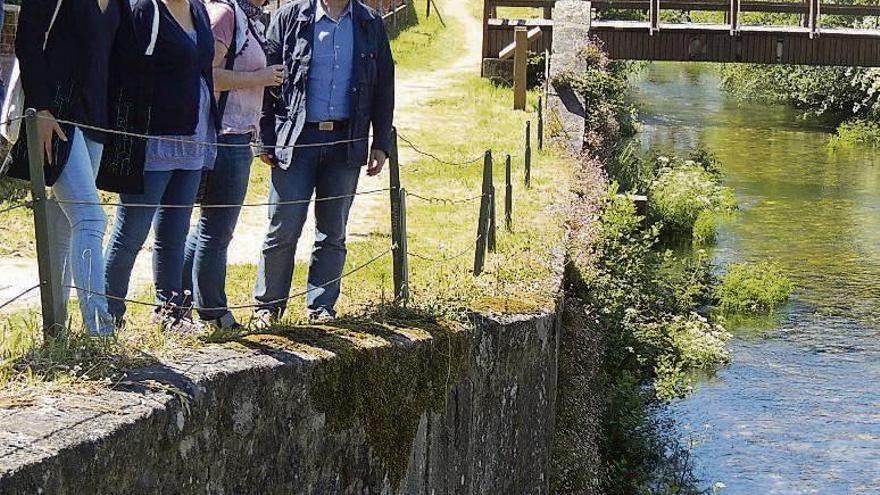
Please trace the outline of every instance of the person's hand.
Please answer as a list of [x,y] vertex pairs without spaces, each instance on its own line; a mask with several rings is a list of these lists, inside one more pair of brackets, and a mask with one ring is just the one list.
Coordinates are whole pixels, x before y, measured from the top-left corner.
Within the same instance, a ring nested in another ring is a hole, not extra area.
[[255,72],[258,83],[265,87],[272,87],[281,85],[283,83],[285,74],[284,73],[284,65],[272,65]]
[[387,155],[384,151],[376,149],[372,149],[370,155],[367,170],[367,176],[375,176],[381,173],[382,170],[387,159]]
[[39,139],[41,147],[44,151],[48,165],[53,165],[53,138],[56,136],[63,141],[67,142],[67,138],[63,130],[52,113],[47,110],[37,112],[37,124]]
[[266,165],[273,167],[277,166],[276,158],[274,154],[268,153],[264,153],[259,155],[258,156],[259,160]]

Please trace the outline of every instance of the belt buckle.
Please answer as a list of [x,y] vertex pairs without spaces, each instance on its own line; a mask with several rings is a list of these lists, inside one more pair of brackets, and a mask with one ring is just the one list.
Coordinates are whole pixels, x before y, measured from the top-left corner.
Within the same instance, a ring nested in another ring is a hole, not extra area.
[[318,129],[321,131],[333,131],[334,129],[334,122],[330,121],[325,121],[323,122],[319,122],[318,125]]

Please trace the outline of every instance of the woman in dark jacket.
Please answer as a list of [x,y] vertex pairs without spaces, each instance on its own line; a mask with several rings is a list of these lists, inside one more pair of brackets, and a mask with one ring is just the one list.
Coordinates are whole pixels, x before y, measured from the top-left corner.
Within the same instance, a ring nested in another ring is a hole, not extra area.
[[[53,236],[52,255],[56,260],[64,260],[64,287],[69,286],[71,277],[78,288],[78,298],[85,326],[91,334],[110,334],[113,327],[104,295],[105,289],[104,260],[102,254],[106,217],[98,202],[95,180],[102,153],[104,136],[87,129],[60,123],[55,118],[93,126],[106,127],[108,120],[108,68],[118,29],[128,14],[128,0],[63,0],[59,8],[57,0],[29,0],[22,2],[16,39],[16,53],[20,66],[26,107],[38,110],[39,139],[46,154],[46,182],[54,199],[47,204]],[[26,131],[22,125],[23,134],[13,149],[10,176],[29,180]],[[57,16],[47,41],[45,37],[57,8]]]
[[157,136],[146,140],[129,136],[114,135],[110,138],[99,181],[102,187],[118,192],[122,203],[136,205],[118,207],[113,232],[107,250],[107,289],[110,313],[120,322],[126,309],[121,299],[127,296],[130,278],[136,257],[153,226],[154,230],[153,266],[157,305],[156,319],[169,329],[183,329],[189,296],[184,293],[184,250],[192,208],[198,192],[203,169],[212,167],[216,154],[217,121],[212,79],[214,40],[205,6],[198,0],[135,0],[132,4],[132,35],[136,45],[143,49],[121,55],[113,71],[114,124],[118,129]]

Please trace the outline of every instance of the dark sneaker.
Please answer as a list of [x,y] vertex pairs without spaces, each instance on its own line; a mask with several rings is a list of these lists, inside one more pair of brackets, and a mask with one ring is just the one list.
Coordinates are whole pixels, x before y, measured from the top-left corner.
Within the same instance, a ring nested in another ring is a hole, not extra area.
[[311,311],[310,310],[308,319],[310,324],[326,324],[331,322],[335,320],[336,316],[334,312],[326,308],[321,308],[317,310]]

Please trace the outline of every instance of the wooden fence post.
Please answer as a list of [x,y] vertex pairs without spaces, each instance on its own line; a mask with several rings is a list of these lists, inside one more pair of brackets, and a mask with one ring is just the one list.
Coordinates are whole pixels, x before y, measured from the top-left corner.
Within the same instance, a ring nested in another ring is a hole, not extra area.
[[528,40],[527,28],[523,26],[516,26],[514,36],[515,45],[514,60],[514,72],[513,76],[514,84],[514,110],[525,110],[526,106],[527,66]]
[[508,232],[512,232],[512,216],[513,200],[512,193],[513,195],[512,176],[512,163],[511,156],[508,154],[506,158],[505,167],[505,225]]
[[531,122],[527,120],[526,124],[525,139],[524,156],[525,174],[524,181],[527,189],[531,189],[531,156],[532,152],[531,147]]
[[399,190],[399,205],[400,211],[398,232],[399,241],[395,256],[397,271],[400,275],[398,283],[395,284],[395,292],[396,302],[402,302],[405,306],[408,302],[410,297],[409,284],[408,253],[407,219],[406,212],[406,191],[404,187]]
[[490,185],[489,201],[490,207],[488,241],[488,251],[494,254],[497,250],[497,231],[495,189],[494,185]]
[[397,132],[396,128],[392,128],[391,146],[389,152],[390,207],[392,243],[396,247],[392,257],[393,263],[393,272],[394,294],[396,301],[404,289],[405,278],[403,262],[401,257],[402,245],[406,242],[403,238],[401,194]]
[[44,150],[40,143],[36,110],[31,108],[26,111],[26,123],[31,191],[32,197],[41,300],[44,340],[57,337],[66,324],[66,302],[63,298],[62,275],[62,260],[55,260],[52,253],[53,232],[49,229],[48,212],[48,202],[44,174]]
[[543,150],[543,132],[544,128],[543,107],[543,100],[541,96],[538,97],[537,115],[538,119],[537,126],[537,142],[538,150]]
[[484,168],[482,189],[482,195],[478,222],[476,244],[476,250],[474,260],[474,268],[473,272],[475,276],[479,276],[483,271],[488,243],[489,227],[490,197],[492,158],[491,151],[486,151],[484,159]]

